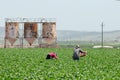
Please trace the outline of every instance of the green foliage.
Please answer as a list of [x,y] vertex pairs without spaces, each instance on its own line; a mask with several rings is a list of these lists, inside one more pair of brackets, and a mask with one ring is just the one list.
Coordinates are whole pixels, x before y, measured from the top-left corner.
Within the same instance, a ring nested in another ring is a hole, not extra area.
[[[72,60],[72,57],[73,49],[65,48],[56,48],[58,49],[52,48],[34,48],[22,49],[18,49],[12,48],[14,49],[7,48],[9,49],[0,49],[0,80],[2,79],[5,80],[24,80],[22,79],[29,80],[119,80],[120,78],[120,50],[116,49],[87,49],[88,55],[85,57],[81,57],[79,61],[76,61]],[[58,55],[59,59],[57,60],[51,59],[53,60],[46,60],[46,55],[50,52],[56,52]]]

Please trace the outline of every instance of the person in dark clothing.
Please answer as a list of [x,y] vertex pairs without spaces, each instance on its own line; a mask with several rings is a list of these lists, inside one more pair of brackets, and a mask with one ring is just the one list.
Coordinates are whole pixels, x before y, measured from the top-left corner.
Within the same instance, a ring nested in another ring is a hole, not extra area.
[[58,59],[57,54],[54,52],[50,52],[52,53],[47,54],[46,59]]
[[86,55],[86,51],[81,50],[78,44],[74,49],[72,58],[74,59],[72,60],[79,60],[81,56],[82,57]]

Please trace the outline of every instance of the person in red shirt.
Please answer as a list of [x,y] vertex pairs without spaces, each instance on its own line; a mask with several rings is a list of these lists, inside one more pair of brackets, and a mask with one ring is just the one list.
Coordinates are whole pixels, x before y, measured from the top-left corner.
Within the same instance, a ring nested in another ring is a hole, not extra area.
[[46,58],[47,59],[58,59],[57,54],[54,52],[52,52],[48,54]]

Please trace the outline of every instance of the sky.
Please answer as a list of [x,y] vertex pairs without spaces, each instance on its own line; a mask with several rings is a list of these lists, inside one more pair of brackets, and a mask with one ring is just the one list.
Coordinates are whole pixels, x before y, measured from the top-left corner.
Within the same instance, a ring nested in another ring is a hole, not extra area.
[[48,18],[56,18],[56,29],[59,30],[65,30],[90,31],[101,31],[101,24],[103,21],[104,25],[104,31],[107,31],[120,30],[120,1],[114,0],[0,0],[0,26],[3,26],[5,18],[15,18],[19,17],[22,18],[43,18],[41,17]]

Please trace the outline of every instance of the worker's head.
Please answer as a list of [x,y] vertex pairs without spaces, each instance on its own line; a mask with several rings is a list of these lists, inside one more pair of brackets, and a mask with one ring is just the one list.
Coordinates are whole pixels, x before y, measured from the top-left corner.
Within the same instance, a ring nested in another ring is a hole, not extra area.
[[76,45],[76,48],[80,48],[80,46],[78,45]]

